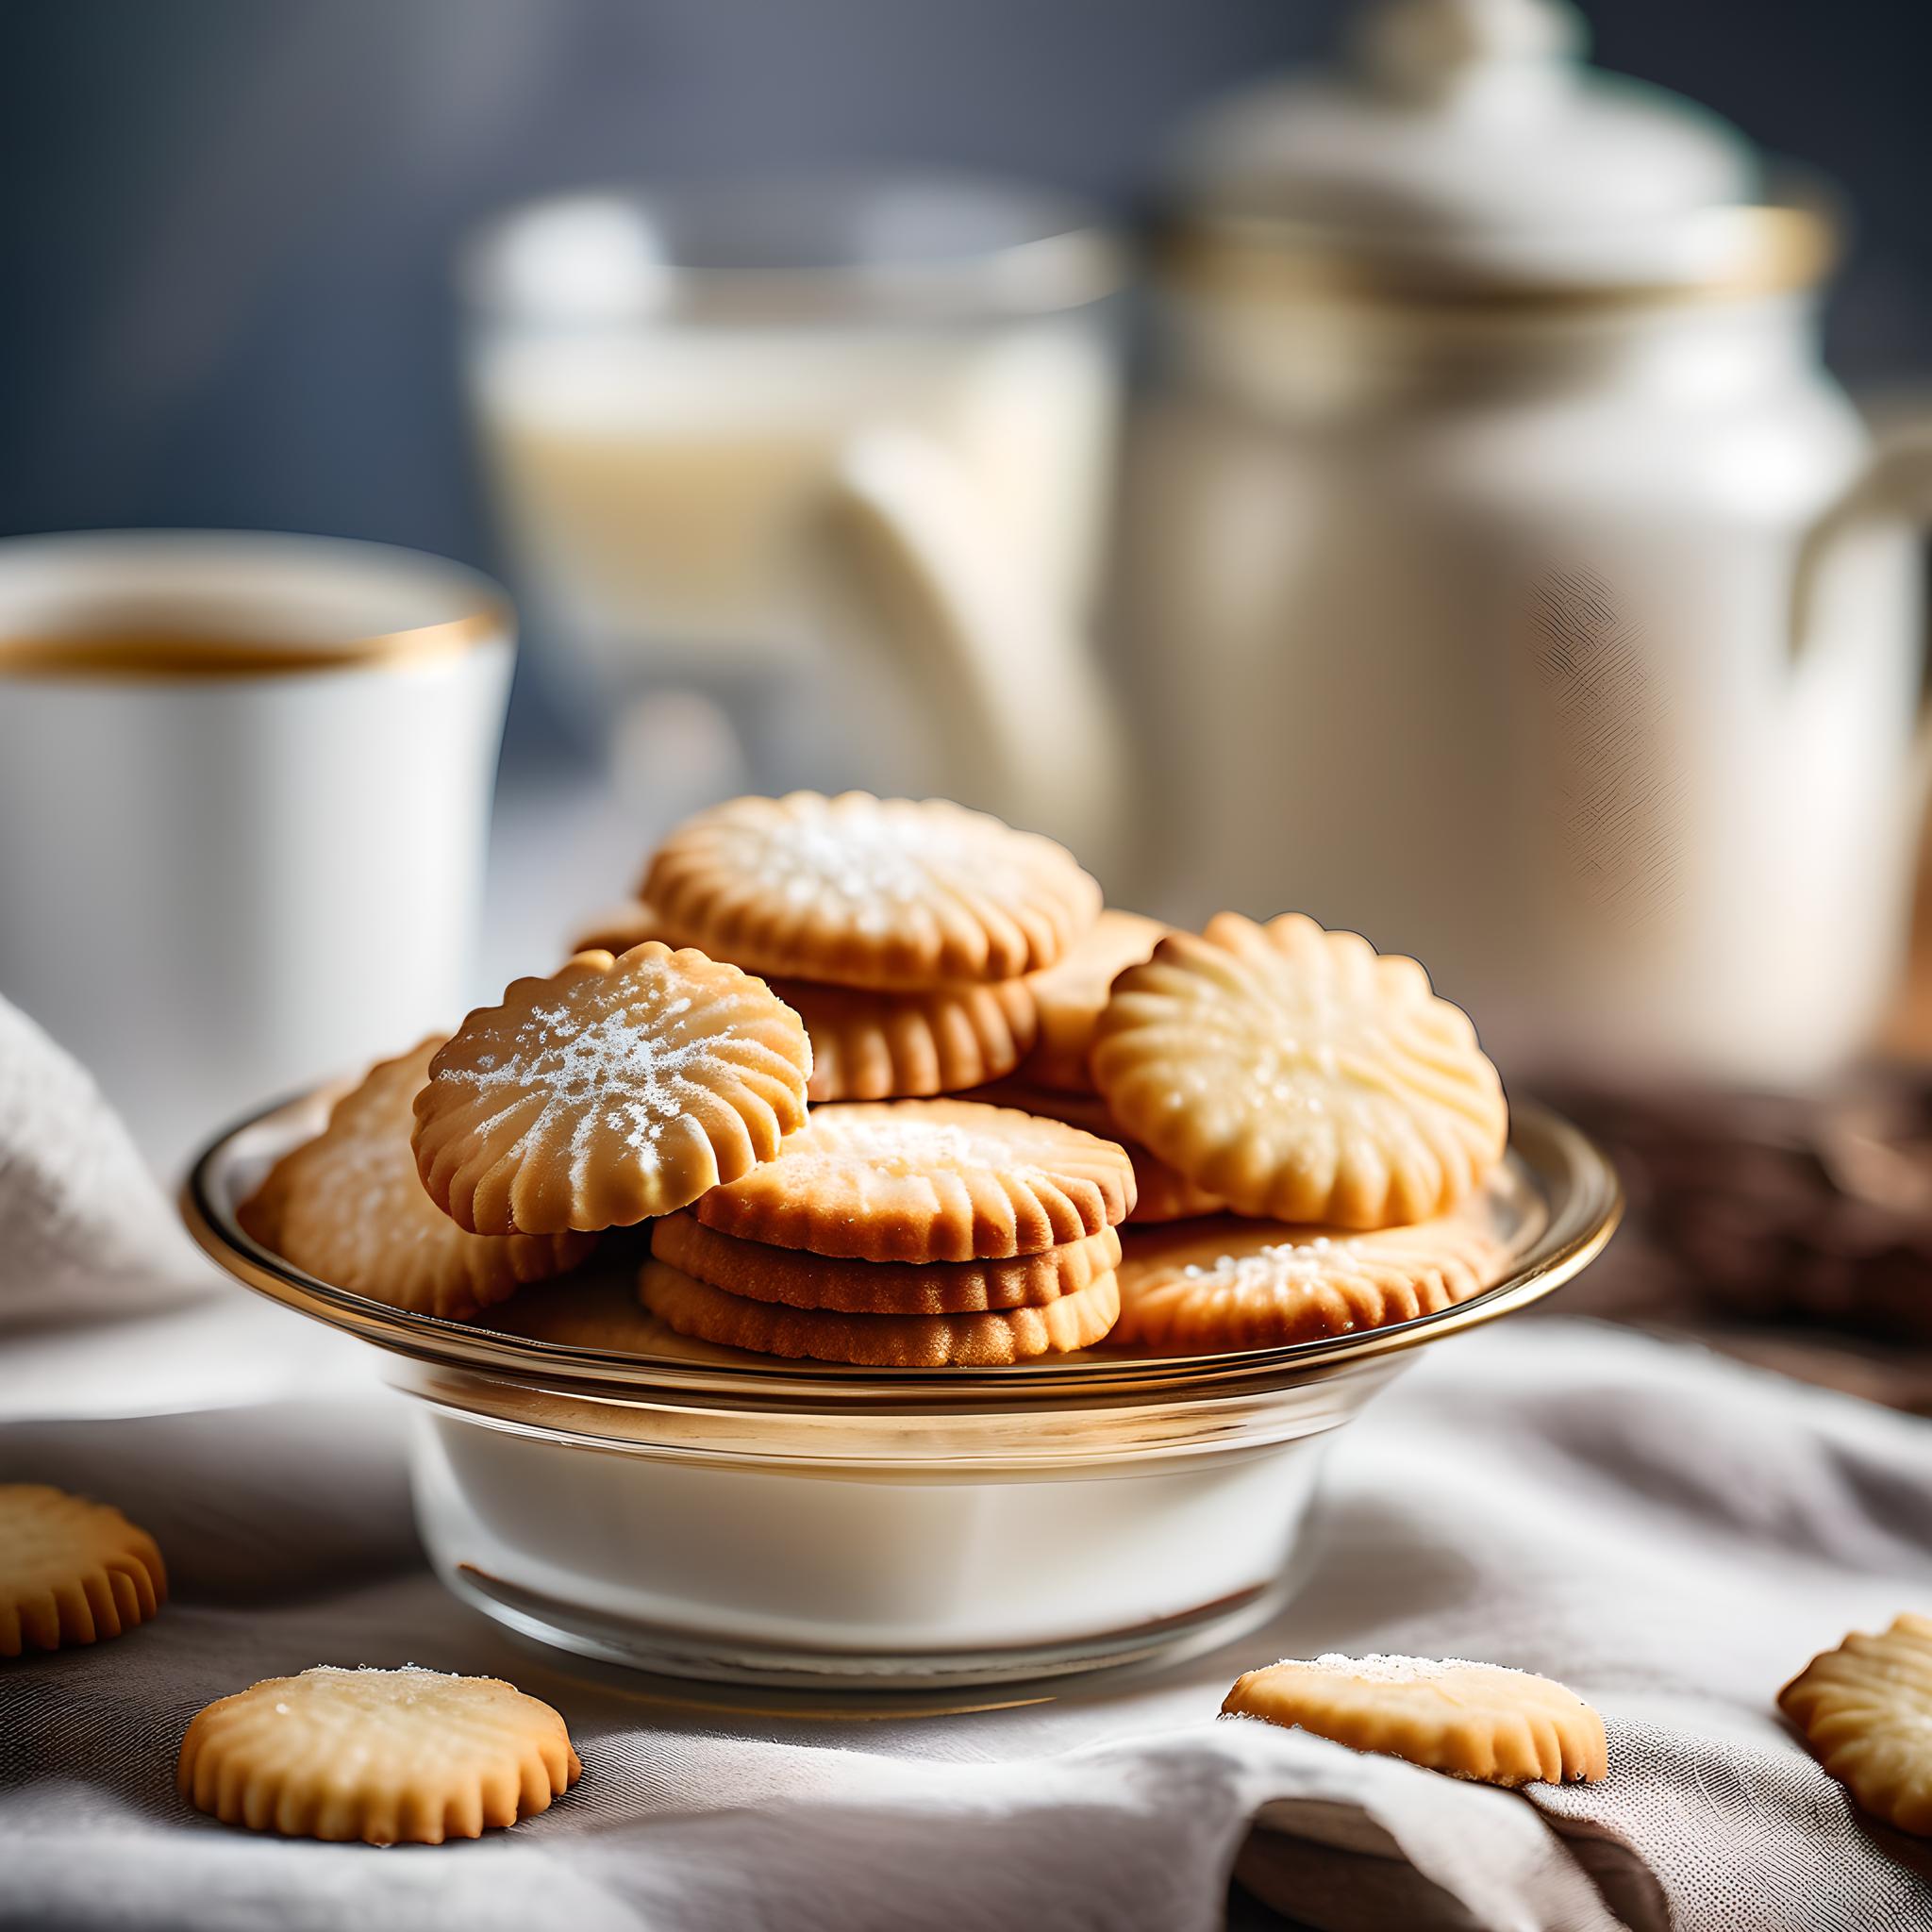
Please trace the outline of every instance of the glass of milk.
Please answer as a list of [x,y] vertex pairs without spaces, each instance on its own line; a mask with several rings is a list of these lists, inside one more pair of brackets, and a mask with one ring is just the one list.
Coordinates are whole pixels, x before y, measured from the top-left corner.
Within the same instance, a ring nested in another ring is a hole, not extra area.
[[[1120,247],[1083,207],[1058,195],[964,179],[891,176],[583,193],[515,208],[476,238],[465,262],[470,388],[491,481],[538,660],[580,715],[608,727],[636,758],[684,766],[697,789],[867,781],[868,750],[920,721],[879,713],[876,683],[811,617],[797,552],[799,537],[841,453],[867,430],[911,431],[944,453],[1012,566],[1072,628],[1086,616],[1095,587],[1111,478],[1118,375],[1110,301],[1124,274]],[[940,705],[912,686],[911,710]]]

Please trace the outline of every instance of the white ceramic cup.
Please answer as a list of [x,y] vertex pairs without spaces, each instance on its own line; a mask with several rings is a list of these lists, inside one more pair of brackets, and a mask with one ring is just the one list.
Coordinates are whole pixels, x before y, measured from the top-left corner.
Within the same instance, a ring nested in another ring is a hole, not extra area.
[[150,532],[76,534],[0,541],[0,990],[91,1067],[157,1169],[172,1174],[197,1141],[255,1102],[407,1045],[460,1013],[479,903],[491,793],[514,646],[514,617],[499,588],[464,566],[387,546],[283,534]]

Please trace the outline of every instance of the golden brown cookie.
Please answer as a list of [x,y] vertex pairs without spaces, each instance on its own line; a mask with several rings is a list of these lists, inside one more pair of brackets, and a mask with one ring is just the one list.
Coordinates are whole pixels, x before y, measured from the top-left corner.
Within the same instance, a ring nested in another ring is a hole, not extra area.
[[1077,1241],[1119,1223],[1134,1204],[1132,1167],[1121,1148],[1057,1122],[964,1101],[917,1100],[815,1108],[807,1129],[788,1142],[779,1158],[702,1196],[696,1210],[703,1224],[743,1239],[842,1258],[921,1263],[1007,1258]]
[[488,1234],[545,1234],[622,1226],[683,1207],[708,1189],[741,1176],[777,1153],[781,1140],[804,1125],[810,1054],[801,1021],[758,980],[702,954],[648,941],[619,958],[599,951],[581,954],[550,977],[519,979],[507,990],[502,1005],[475,1011],[430,1062],[428,1083],[415,1101],[414,1152],[424,1187],[460,1227]]
[[577,1264],[594,1246],[594,1235],[492,1236],[465,1233],[424,1191],[410,1144],[415,1097],[424,1087],[441,1036],[432,1036],[409,1053],[375,1065],[358,1088],[336,1103],[324,1132],[279,1160],[243,1213],[245,1226],[296,1267],[326,1283],[405,1310],[459,1320],[509,1296],[519,1285],[557,1275]]
[[813,1047],[813,1070],[808,1094],[812,1102],[925,1097],[960,1091],[1012,1071],[1036,1035],[1037,1012],[1028,978],[936,987],[921,992],[888,993],[786,978],[774,982],[774,990],[801,1014]]
[[1108,1002],[1112,980],[1127,967],[1146,960],[1169,927],[1163,922],[1111,908],[1103,909],[1095,923],[1055,965],[1029,976],[1039,1011],[1039,1037],[1031,1053],[1022,1064],[1020,1078],[1040,1087],[1083,1094],[1094,1091],[1089,1059],[1098,1018]]
[[209,1705],[195,1716],[184,1736],[177,1766],[177,1788],[198,1808],[232,1824],[333,1841],[442,1843],[541,1812],[576,1779],[582,1770],[562,1719],[555,1709],[499,1679],[451,1675],[412,1667],[390,1671],[317,1666],[293,1676],[272,1678]]
[[1031,1357],[1084,1348],[1104,1338],[1118,1315],[1118,1291],[1110,1273],[1045,1304],[974,1313],[936,1314],[851,1313],[808,1309],[735,1296],[655,1260],[643,1269],[640,1291],[646,1306],[675,1332],[712,1343],[792,1358],[803,1357],[873,1367],[919,1368],[1002,1366]]
[[1330,1654],[1308,1660],[1288,1660],[1241,1675],[1224,1703],[1223,1712],[1303,1729],[1357,1750],[1392,1756],[1457,1777],[1511,1787],[1537,1781],[1600,1780],[1607,1772],[1607,1738],[1601,1716],[1568,1689],[1546,1678],[1491,1664],[1391,1656],[1354,1657]]
[[1106,1102],[1097,1095],[1039,1088],[1014,1079],[991,1082],[961,1097],[1060,1121],[1123,1146],[1133,1167],[1136,1185],[1135,1206],[1126,1218],[1126,1225],[1163,1224],[1223,1212],[1228,1204],[1193,1184],[1121,1130]]
[[705,811],[674,831],[653,858],[641,895],[691,942],[762,973],[891,991],[921,991],[941,983],[1005,979],[1052,965],[1092,923],[1100,908],[1100,890],[1063,847],[945,801],[882,800],[859,791],[830,797],[801,791],[780,799],[743,797]]
[[1906,1613],[1880,1635],[1852,1632],[1838,1648],[1821,1654],[1778,1693],[1778,1704],[1803,1733],[1826,1772],[1846,1785],[1863,1810],[1905,1832],[1932,1837],[1932,1619]]
[[1169,934],[1149,961],[1121,974],[1098,1024],[1091,1062],[1096,1083],[1122,1126],[1181,1174],[1243,1214],[1368,1229],[1428,1220],[1474,1191],[1504,1153],[1508,1121],[1501,1083],[1462,1011],[1436,996],[1415,960],[1377,955],[1364,940],[1291,913],[1264,925],[1224,912],[1201,935]]
[[1129,1235],[1119,1272],[1124,1312],[1111,1339],[1122,1344],[1174,1353],[1236,1351],[1274,1346],[1387,1325],[1442,1308],[1478,1293],[1501,1274],[1504,1254],[1481,1215],[1463,1212],[1410,1227],[1361,1232],[1224,1218]]
[[53,1650],[111,1639],[153,1618],[167,1596],[166,1572],[155,1541],[116,1509],[42,1484],[0,1484],[0,1657],[20,1657],[25,1649]]
[[[1008,1074],[1031,1047],[1039,1028],[1039,1011],[1033,991],[1040,974],[984,983],[957,983],[895,993],[774,975],[771,990],[802,1017],[812,1047],[810,1102],[924,1097],[958,1092]],[[602,948],[616,952],[652,938],[675,942],[665,920],[644,901],[608,909],[585,931],[579,949]]]
[[1121,1257],[1121,1239],[1110,1226],[1083,1240],[1010,1258],[923,1264],[832,1258],[741,1240],[708,1227],[688,1211],[658,1221],[652,1230],[652,1252],[658,1259],[710,1286],[741,1297],[808,1308],[859,1313],[955,1314],[1041,1305],[1079,1290],[1114,1270]]

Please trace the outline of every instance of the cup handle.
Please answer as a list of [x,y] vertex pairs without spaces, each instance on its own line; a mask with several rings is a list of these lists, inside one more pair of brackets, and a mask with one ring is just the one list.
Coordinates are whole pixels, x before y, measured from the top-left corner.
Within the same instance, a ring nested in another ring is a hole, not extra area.
[[1798,555],[1792,586],[1790,646],[1794,659],[1806,652],[1817,631],[1822,584],[1833,555],[1846,541],[1875,526],[1903,524],[1932,532],[1932,417],[1902,426],[1880,441],[1862,470],[1806,533]]
[[1122,838],[1124,759],[1119,726],[1087,639],[1033,580],[990,517],[973,481],[945,448],[928,436],[897,428],[863,431],[840,451],[825,496],[807,534],[811,574],[840,639],[881,654],[918,689],[939,736],[946,789],[962,801],[996,810],[1020,824],[1050,832],[1104,864]]

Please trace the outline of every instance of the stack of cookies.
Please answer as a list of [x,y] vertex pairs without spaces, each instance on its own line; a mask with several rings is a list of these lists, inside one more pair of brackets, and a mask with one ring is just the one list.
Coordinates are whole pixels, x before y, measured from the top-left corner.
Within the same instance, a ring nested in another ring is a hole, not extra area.
[[1098,886],[1059,845],[948,803],[798,794],[730,801],[676,827],[650,860],[639,898],[555,974],[518,981],[455,1033],[378,1067],[338,1106],[323,1134],[278,1163],[246,1211],[256,1236],[330,1283],[438,1317],[465,1317],[578,1263],[602,1233],[654,1223],[641,1295],[655,1316],[681,1334],[772,1354],[880,1366],[994,1365],[1109,1340],[1157,1350],[1251,1349],[1405,1320],[1479,1291],[1500,1258],[1481,1191],[1507,1139],[1503,1090],[1465,1015],[1434,994],[1421,967],[1292,914],[1263,924],[1223,913],[1196,936],[1102,907]]
[[774,1160],[656,1224],[641,1292],[647,1306],[678,1333],[768,1353],[880,1366],[990,1366],[1089,1346],[1108,1334],[1118,1315],[1119,1224],[1133,1204],[1133,1170],[1120,1147],[1058,1123],[979,1104],[940,1100],[821,1107]]
[[651,859],[638,898],[614,908],[578,937],[578,946],[621,952],[647,938],[695,948],[760,974],[802,1018],[813,1046],[811,1101],[878,1100],[956,1093],[1008,1075],[1034,1047],[1041,1025],[1038,990],[1051,970],[1077,958],[1100,917],[1100,889],[1060,845],[944,801],[881,800],[857,791],[831,798],[802,791],[780,799],[740,798],[703,813],[675,829]]

